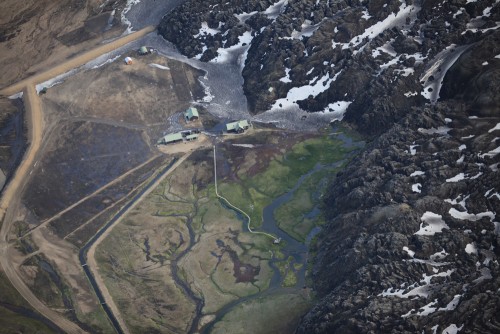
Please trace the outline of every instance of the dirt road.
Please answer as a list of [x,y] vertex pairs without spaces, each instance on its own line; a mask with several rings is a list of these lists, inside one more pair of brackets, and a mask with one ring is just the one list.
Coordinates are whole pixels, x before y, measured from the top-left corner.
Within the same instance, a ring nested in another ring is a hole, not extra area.
[[112,51],[133,41],[142,37],[155,30],[156,28],[152,26],[150,26],[133,33],[120,38],[107,44],[105,44],[87,52],[68,60],[68,61],[61,64],[48,70],[35,75],[3,89],[0,94],[8,96],[15,94],[23,90],[25,86],[41,83],[80,66],[102,55]]
[[6,214],[9,208],[17,207],[17,202],[20,197],[20,193],[34,165],[36,157],[42,143],[44,123],[40,100],[35,89],[35,85],[57,76],[82,65],[106,53],[110,52],[135,40],[155,30],[151,25],[141,30],[118,39],[110,43],[98,47],[90,51],[75,57],[57,66],[21,81],[2,90],[0,94],[9,96],[24,90],[24,97],[28,126],[29,147],[23,159],[10,182],[5,189],[0,202],[0,220],[2,224],[0,231],[0,263],[8,279],[16,289],[32,307],[67,333],[86,333],[82,329],[62,315],[50,309],[38,299],[24,282],[11,262],[9,251],[10,244],[8,239],[13,220]]
[[107,305],[111,310],[119,324],[125,334],[130,334],[130,332],[106,286],[104,281],[100,275],[99,270],[95,256],[96,249],[99,245],[111,232],[113,228],[121,222],[126,215],[130,212],[146,197],[169,175],[187,159],[192,154],[189,152],[184,155],[161,177],[142,194],[142,196],[138,199],[129,207],[127,211],[123,212],[121,216],[98,238],[90,248],[87,255],[87,264],[94,276],[94,278],[99,287]]
[[7,219],[3,219],[5,216],[6,211],[13,199],[18,193],[24,182],[29,170],[33,167],[33,162],[40,147],[43,131],[43,117],[39,99],[35,90],[34,85],[28,85],[25,90],[24,94],[26,111],[27,112],[30,131],[29,138],[30,144],[23,160],[4,193],[0,205],[0,220],[3,220],[2,226],[0,230],[0,263],[7,277],[15,288],[31,306],[41,314],[52,321],[66,333],[86,333],[81,328],[58,313],[50,309],[38,299],[20,277],[18,273],[10,261],[9,251],[8,234],[12,224],[12,220]]

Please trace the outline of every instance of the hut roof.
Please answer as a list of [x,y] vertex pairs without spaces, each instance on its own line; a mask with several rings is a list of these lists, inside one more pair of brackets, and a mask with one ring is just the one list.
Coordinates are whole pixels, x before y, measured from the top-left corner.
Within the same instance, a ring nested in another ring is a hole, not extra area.
[[241,128],[242,129],[248,128],[249,126],[249,124],[247,120],[242,120],[238,121],[226,124],[226,127],[227,131],[236,131]]
[[194,117],[199,117],[199,114],[196,108],[192,107],[189,107],[185,112],[185,118],[186,116],[189,120],[190,119]]
[[175,133],[169,134],[163,137],[163,141],[166,143],[182,140],[183,140],[182,134],[179,132],[177,133]]

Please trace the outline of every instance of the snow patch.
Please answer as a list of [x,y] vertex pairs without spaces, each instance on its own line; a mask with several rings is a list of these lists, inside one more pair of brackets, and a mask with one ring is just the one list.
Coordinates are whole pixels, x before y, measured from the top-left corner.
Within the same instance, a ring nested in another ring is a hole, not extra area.
[[419,183],[415,183],[417,184],[413,184],[412,187],[412,191],[416,193],[421,193],[421,189],[422,185]]
[[411,177],[423,175],[425,175],[425,172],[421,171],[416,171],[412,173],[411,172],[410,177]]
[[20,92],[15,94],[8,97],[10,99],[16,99],[21,98],[23,97],[23,93],[22,91]]
[[473,254],[477,255],[478,253],[477,248],[475,244],[476,243],[468,243],[465,248],[465,252],[468,254]]
[[460,181],[466,179],[466,175],[464,173],[460,173],[455,176],[451,178],[447,179],[446,178],[446,182],[453,183],[459,182]]
[[496,126],[489,130],[488,129],[488,133],[490,133],[497,130],[500,130],[500,123],[497,123]]
[[170,70],[170,68],[166,66],[158,64],[152,63],[150,63],[149,66],[151,67],[158,68],[164,70]]
[[422,223],[421,222],[419,231],[418,231],[413,234],[420,235],[433,235],[436,233],[440,233],[444,229],[450,229],[444,221],[443,222],[442,216],[429,211],[427,211],[422,215],[421,219]]
[[466,212],[459,211],[454,208],[449,209],[449,214],[454,218],[462,220],[474,221],[478,221],[484,217],[489,217],[491,222],[495,219],[495,215],[493,212],[489,211],[484,212],[476,214]]
[[459,327],[458,327],[454,324],[452,324],[446,328],[442,331],[442,334],[457,334],[463,327],[463,325]]

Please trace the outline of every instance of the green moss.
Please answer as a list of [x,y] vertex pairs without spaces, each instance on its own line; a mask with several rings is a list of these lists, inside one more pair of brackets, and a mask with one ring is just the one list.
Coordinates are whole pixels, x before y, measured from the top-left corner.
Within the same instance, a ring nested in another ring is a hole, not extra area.
[[[342,141],[324,135],[324,136],[306,140],[293,146],[291,150],[284,155],[275,157],[270,163],[266,170],[251,177],[243,177],[240,182],[228,182],[219,184],[219,194],[228,199],[232,204],[246,212],[251,217],[251,227],[256,228],[262,224],[262,213],[264,208],[271,203],[273,199],[292,189],[301,176],[312,170],[317,164],[328,165],[344,159],[347,153],[352,150],[344,147]],[[311,194],[315,192],[318,183],[328,175],[331,170],[316,172],[298,191],[296,200],[278,213],[279,222],[290,222],[291,226],[283,226],[282,228],[296,239],[303,241],[310,229],[315,226],[317,222],[305,221],[307,227],[301,226],[296,229],[293,228],[302,222],[301,217],[312,210],[315,204]]]
[[284,278],[282,285],[284,287],[292,287],[296,286],[297,282],[297,277],[296,273],[292,270],[288,269],[288,270]]

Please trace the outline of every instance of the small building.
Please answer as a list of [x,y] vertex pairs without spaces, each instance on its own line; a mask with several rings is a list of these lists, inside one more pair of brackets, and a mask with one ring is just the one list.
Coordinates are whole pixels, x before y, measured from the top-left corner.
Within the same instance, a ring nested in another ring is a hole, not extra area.
[[131,65],[133,63],[133,59],[130,57],[126,57],[124,60],[124,61],[127,65]]
[[146,46],[141,46],[139,50],[139,54],[141,55],[145,55],[149,53],[149,51]]
[[184,116],[186,121],[193,121],[199,119],[199,114],[197,108],[191,107],[184,112]]
[[239,121],[238,121],[226,124],[226,128],[227,132],[232,132],[241,133],[248,129],[250,125],[249,124],[247,120],[241,120]]
[[195,133],[188,135],[185,137],[187,141],[190,141],[197,140],[199,136],[199,134]]
[[181,133],[179,132],[177,133],[168,134],[161,139],[160,139],[159,143],[162,144],[170,144],[179,142],[183,141],[183,137]]

